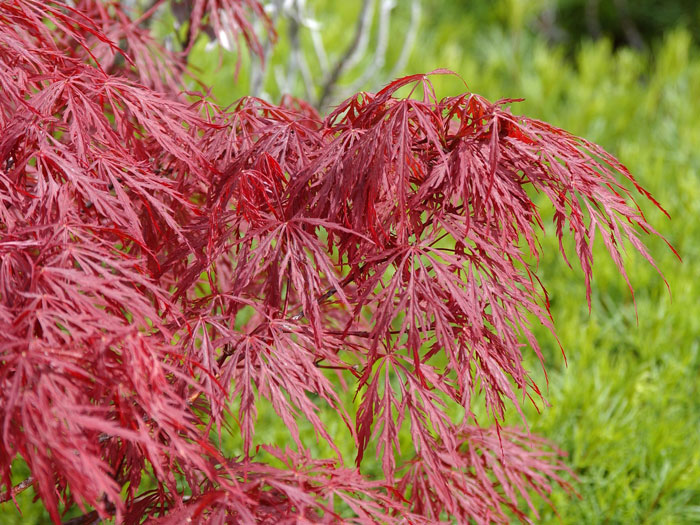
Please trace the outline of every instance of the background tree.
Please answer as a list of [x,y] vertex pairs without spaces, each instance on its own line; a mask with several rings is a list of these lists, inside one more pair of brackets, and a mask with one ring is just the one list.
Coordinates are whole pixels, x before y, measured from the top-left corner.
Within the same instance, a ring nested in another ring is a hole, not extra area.
[[[427,522],[452,518],[488,523],[524,519],[530,491],[545,497],[564,469],[546,443],[524,431],[500,426],[507,403],[541,394],[523,366],[521,351],[526,343],[539,355],[531,321],[551,327],[546,293],[532,270],[539,253],[535,232],[542,224],[530,193],[540,191],[554,204],[557,237],[571,231],[590,295],[591,243],[597,232],[624,275],[620,251],[624,238],[649,259],[637,231],[653,232],[620,179],[626,179],[648,197],[622,165],[597,146],[544,123],[511,115],[503,100],[495,105],[472,93],[438,100],[426,75],[400,78],[376,94],[353,95],[323,120],[308,104],[286,97],[279,106],[248,97],[225,111],[196,94],[180,95],[185,55],[204,29],[237,31],[262,55],[248,15],[267,18],[257,2],[197,0],[190,7],[182,53],[161,48],[142,25],[162,2],[141,14],[125,13],[118,4],[86,0],[75,5],[18,0],[0,5],[0,54],[2,90],[0,290],[2,334],[2,436],[0,454],[6,498],[32,485],[57,523],[73,503],[88,513],[79,519],[114,516],[118,522],[207,520],[248,522],[269,520]],[[289,430],[293,447],[255,445],[257,406],[268,402]],[[356,445],[356,469],[344,465],[341,450],[319,414],[321,404],[330,407]],[[334,459],[313,457],[296,426],[305,419],[336,454]],[[241,437],[243,455],[230,458],[221,448],[221,435],[229,432]],[[473,397],[481,393],[496,426],[488,429],[472,410]],[[381,474],[362,472],[365,451],[371,443],[381,459]],[[33,477],[12,488],[13,459],[25,460]],[[345,387],[357,397],[357,408],[342,401]],[[462,406],[464,418],[451,418],[447,405]],[[401,428],[408,428],[410,442],[400,443]]]

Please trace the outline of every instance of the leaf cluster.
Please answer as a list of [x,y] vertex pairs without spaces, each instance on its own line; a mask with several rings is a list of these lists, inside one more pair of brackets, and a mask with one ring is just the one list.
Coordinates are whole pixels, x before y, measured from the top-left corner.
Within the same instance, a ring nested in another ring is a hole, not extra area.
[[[599,235],[624,276],[621,252],[625,240],[652,262],[638,235],[654,231],[632,199],[630,186],[651,199],[618,161],[596,145],[545,123],[511,114],[508,99],[493,103],[471,92],[438,100],[428,75],[405,76],[377,92],[351,96],[324,119],[305,102],[287,97],[278,106],[250,96],[225,109],[194,93],[187,100],[180,91],[185,55],[161,47],[142,24],[153,12],[130,16],[117,2],[13,0],[0,5],[0,205],[0,470],[7,500],[15,494],[11,481],[13,460],[21,456],[32,473],[31,483],[56,523],[71,504],[124,523],[225,522],[435,522],[445,520],[508,523],[514,517],[526,521],[533,493],[545,498],[555,482],[569,488],[559,450],[528,432],[500,426],[509,401],[514,407],[542,395],[522,364],[526,345],[542,358],[531,322],[553,329],[546,292],[535,273],[542,223],[533,195],[540,193],[552,202],[557,238],[572,235],[590,296],[593,240]],[[258,49],[248,15],[266,16],[257,2],[197,0],[186,13],[190,43],[207,27],[233,21],[254,52]],[[256,446],[257,406],[268,401],[289,433],[292,446]],[[355,468],[346,467],[336,439],[320,416],[322,405],[336,413],[356,446]],[[298,430],[304,419],[338,458],[314,458]],[[242,456],[228,458],[217,444],[224,432],[240,437]],[[381,462],[382,478],[362,472],[366,452],[373,445]],[[482,398],[495,426],[487,428],[471,409]],[[356,395],[356,410],[343,404],[344,389]],[[403,428],[412,436],[409,451],[398,440]],[[465,417],[453,421],[449,406],[461,406]]]

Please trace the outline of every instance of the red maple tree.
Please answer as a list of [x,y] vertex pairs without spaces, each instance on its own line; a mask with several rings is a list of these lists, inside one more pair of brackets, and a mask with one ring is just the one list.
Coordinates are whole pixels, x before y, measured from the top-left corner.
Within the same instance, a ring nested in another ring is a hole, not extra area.
[[[248,97],[225,109],[182,87],[188,51],[201,33],[236,28],[254,52],[261,53],[251,19],[268,20],[256,0],[192,0],[175,6],[189,29],[180,51],[169,51],[150,35],[147,22],[163,1],[137,16],[109,0],[7,0],[0,4],[0,465],[3,502],[31,485],[57,524],[63,511],[77,504],[85,514],[71,523],[114,517],[117,523],[255,523],[338,522],[433,523],[443,520],[483,523],[527,522],[533,492],[546,499],[555,482],[570,490],[567,470],[550,444],[528,432],[502,426],[505,408],[541,394],[522,364],[525,346],[542,356],[529,324],[532,318],[553,330],[546,292],[532,269],[539,250],[536,234],[543,227],[533,195],[542,193],[555,208],[556,235],[572,234],[589,295],[594,235],[599,235],[624,276],[620,253],[624,238],[653,264],[638,235],[654,231],[632,199],[627,182],[658,206],[617,160],[596,145],[542,122],[511,114],[504,99],[494,104],[471,92],[438,100],[426,74],[396,80],[379,92],[353,95],[324,119],[305,102],[287,97],[278,105]],[[257,407],[265,401],[289,431],[290,444],[255,445]],[[356,449],[356,465],[348,466],[321,415],[323,405],[338,415]],[[314,458],[298,429],[304,420],[338,457]],[[218,443],[223,432],[241,441],[241,457],[226,457]],[[477,420],[471,405],[481,394],[495,425]],[[32,477],[12,487],[13,461],[25,461]],[[366,453],[376,449],[382,473],[363,471]],[[356,395],[356,409],[343,400],[347,390]],[[400,99],[395,92],[408,85],[411,94]],[[454,420],[455,407],[463,407],[464,417]]]

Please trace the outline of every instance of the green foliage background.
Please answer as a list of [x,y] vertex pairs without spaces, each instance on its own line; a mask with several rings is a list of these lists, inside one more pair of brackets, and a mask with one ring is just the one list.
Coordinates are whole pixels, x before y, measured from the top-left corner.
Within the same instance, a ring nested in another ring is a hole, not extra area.
[[[645,51],[614,50],[609,41],[580,41],[575,51],[549,46],[542,37],[531,30],[534,13],[542,3],[523,0],[499,0],[489,8],[471,8],[471,3],[430,1],[424,11],[417,47],[405,73],[426,72],[439,67],[452,69],[463,77],[471,90],[494,100],[507,97],[527,99],[513,106],[514,113],[542,119],[602,145],[617,156],[670,213],[671,222],[649,205],[642,205],[650,220],[683,257],[681,264],[661,240],[649,239],[649,247],[670,286],[671,295],[656,271],[631,252],[627,261],[630,279],[635,288],[636,310],[630,292],[601,245],[595,251],[592,312],[588,313],[581,270],[568,268],[560,258],[553,231],[544,236],[539,274],[550,293],[553,315],[568,361],[567,365],[550,334],[540,331],[548,372],[547,407],[525,407],[531,430],[552,440],[569,454],[568,463],[579,477],[580,500],[555,488],[552,498],[560,517],[539,500],[540,518],[535,523],[594,524],[700,524],[700,300],[700,122],[700,50],[684,27],[670,28]],[[202,70],[201,77],[215,86],[215,94],[223,104],[247,93],[246,60],[237,82],[232,81],[234,57],[225,56],[223,67],[217,71],[218,56],[198,50],[191,60]],[[343,30],[357,6],[325,1],[318,2],[319,20],[328,26],[325,35],[338,35],[338,41],[329,44],[329,50],[338,54],[352,35]],[[0,506],[0,523],[48,523],[30,488],[17,499],[25,514],[20,518],[11,502]],[[261,411],[258,441],[284,443],[289,437],[270,410]],[[434,78],[440,96],[464,90],[459,81],[449,78]],[[547,384],[533,354],[526,357],[540,386]],[[330,432],[347,433],[328,413],[326,419]],[[273,62],[283,60],[286,44],[282,41]],[[240,443],[226,442],[228,453],[238,453]],[[551,214],[544,208],[545,223],[550,224]],[[351,462],[351,444],[348,438],[346,451]],[[21,481],[23,472],[17,471],[15,483]],[[319,455],[329,452],[319,443]],[[511,422],[520,423],[516,413]]]

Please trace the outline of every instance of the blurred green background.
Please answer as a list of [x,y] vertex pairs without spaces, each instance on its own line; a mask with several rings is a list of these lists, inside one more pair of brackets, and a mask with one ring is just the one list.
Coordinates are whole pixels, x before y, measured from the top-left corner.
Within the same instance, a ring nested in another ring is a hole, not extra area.
[[[537,501],[540,517],[531,516],[535,523],[596,524],[700,524],[700,291],[700,122],[700,44],[696,38],[700,20],[700,9],[696,1],[546,0],[447,1],[423,0],[415,47],[401,74],[425,72],[444,66],[463,76],[470,90],[494,100],[507,97],[527,99],[513,106],[513,112],[544,120],[597,143],[616,155],[671,214],[670,221],[646,202],[641,204],[649,220],[684,258],[681,264],[660,239],[648,239],[648,246],[671,287],[670,295],[661,277],[632,250],[626,260],[635,293],[637,317],[631,294],[601,245],[595,251],[592,311],[589,315],[581,270],[570,270],[561,259],[552,230],[544,235],[539,274],[549,291],[555,324],[568,360],[567,366],[550,334],[540,331],[550,383],[544,395],[551,406],[525,409],[532,431],[551,439],[569,454],[567,462],[579,477],[577,499],[555,488],[552,498],[559,517],[542,501]],[[234,80],[235,54],[223,54],[223,62],[202,44],[197,46],[190,59],[222,105],[250,92],[250,60],[243,55],[240,75]],[[321,30],[330,61],[341,54],[350,41],[360,2],[306,1],[306,5]],[[402,0],[395,9],[384,67],[362,88],[374,92],[389,80],[390,67],[400,56],[410,22],[410,2]],[[48,520],[29,490],[17,497],[25,516],[20,518],[11,502],[0,506],[0,523],[41,523]],[[288,436],[269,411],[261,412],[258,442],[284,442]],[[280,23],[280,41],[270,57],[270,71],[287,65],[290,47],[284,20]],[[435,77],[438,96],[452,95],[465,88],[455,78]],[[370,54],[340,77],[340,87],[353,85],[371,59]],[[271,73],[262,89],[271,100],[279,100],[279,86]],[[547,385],[533,354],[525,357],[540,387]],[[295,95],[306,95],[302,80],[290,84]],[[345,432],[326,415],[330,432]],[[302,49],[311,49],[311,37],[302,33]],[[321,73],[310,64],[311,77],[321,80]],[[227,443],[231,453],[239,451],[240,443]],[[551,225],[551,212],[543,208],[544,221]],[[18,470],[15,483],[24,477]],[[511,423],[521,422],[515,413]]]

